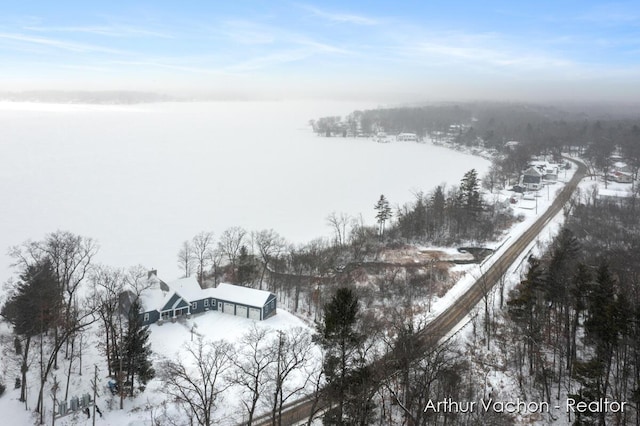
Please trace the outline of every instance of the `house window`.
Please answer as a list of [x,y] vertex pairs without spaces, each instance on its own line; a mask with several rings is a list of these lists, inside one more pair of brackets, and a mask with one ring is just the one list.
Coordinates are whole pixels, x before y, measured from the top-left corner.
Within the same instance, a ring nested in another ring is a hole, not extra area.
[[191,308],[195,310],[196,308],[197,310],[197,302],[192,302],[191,304]]
[[205,299],[204,302],[204,307],[208,307],[209,305],[209,299]]
[[145,313],[144,316],[143,320],[144,322],[148,322],[149,320],[149,313]]

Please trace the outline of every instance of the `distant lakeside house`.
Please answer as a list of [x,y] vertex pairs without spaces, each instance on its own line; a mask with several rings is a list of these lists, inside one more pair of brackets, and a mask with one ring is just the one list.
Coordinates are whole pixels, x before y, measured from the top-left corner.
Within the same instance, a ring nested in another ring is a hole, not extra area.
[[542,183],[543,173],[535,167],[530,167],[522,173],[521,186],[528,190],[537,190],[542,187]]
[[[157,277],[157,270],[149,271],[147,287],[140,293],[141,311],[139,315],[144,326],[155,323],[160,325],[167,321],[175,321],[181,318],[187,318],[194,314],[210,311],[214,311],[255,320],[264,320],[276,314],[276,295],[270,292],[230,284],[222,283],[215,288],[202,289],[194,276],[180,279],[167,283]],[[137,296],[132,292],[128,291],[123,294],[123,303],[130,306]]]
[[533,161],[529,163],[527,170],[523,170],[519,185],[519,186],[525,190],[530,191],[536,191],[540,189],[545,185],[556,183],[558,179],[559,167],[557,164],[552,164],[545,161]]
[[634,177],[631,168],[625,163],[621,161],[616,161],[618,162],[613,163],[611,170],[607,178],[612,181],[619,183],[633,183]]
[[411,133],[403,132],[405,133],[400,133],[396,136],[396,140],[398,141],[402,141],[417,142],[418,138],[416,134],[415,133]]

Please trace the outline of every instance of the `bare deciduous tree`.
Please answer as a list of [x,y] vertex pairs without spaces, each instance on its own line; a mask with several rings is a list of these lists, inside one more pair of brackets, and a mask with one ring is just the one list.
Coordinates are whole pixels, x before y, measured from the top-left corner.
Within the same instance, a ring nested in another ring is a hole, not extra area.
[[93,287],[93,296],[92,301],[95,305],[95,311],[101,318],[105,333],[105,351],[107,356],[108,370],[110,376],[111,374],[111,347],[114,337],[115,323],[118,312],[119,295],[124,291],[124,272],[120,269],[102,265],[95,268],[91,275],[90,279]]
[[137,265],[131,267],[127,269],[125,273],[124,280],[128,288],[134,292],[136,296],[140,296],[143,291],[153,286],[153,282],[149,280],[149,273],[146,268],[141,265]]
[[335,245],[341,247],[346,244],[347,236],[347,228],[354,220],[346,213],[340,213],[332,212],[326,219],[328,224],[332,229],[334,233],[334,239]]
[[[273,385],[272,398],[272,424],[280,426],[283,406],[289,399],[301,393],[306,387],[308,382],[313,379],[314,373],[310,372],[304,371],[309,365],[314,345],[312,341],[310,333],[301,328],[294,328],[286,331],[278,331],[278,339],[275,348],[275,360],[274,367],[271,373]],[[293,385],[293,378],[296,373],[303,374],[307,380],[299,381]]]
[[193,260],[193,247],[190,241],[185,240],[182,245],[179,251],[177,256],[178,260],[178,265],[181,270],[184,271],[184,277],[188,277],[192,274]]
[[248,417],[246,422],[249,426],[252,424],[258,401],[271,378],[267,373],[269,368],[274,362],[274,355],[269,330],[264,328],[259,328],[255,323],[244,336],[240,340],[240,346],[241,348],[232,361],[235,368],[229,378],[230,382],[240,387],[247,398],[241,401],[247,410]]
[[207,232],[203,231],[193,237],[191,246],[192,248],[192,257],[197,269],[197,273],[198,281],[201,286],[203,285],[205,271],[210,267],[214,244],[214,236],[212,232]]
[[185,352],[177,356],[177,360],[167,360],[162,363],[161,370],[166,393],[191,413],[200,426],[210,426],[213,421],[213,413],[221,393],[231,385],[224,380],[224,376],[231,365],[232,346],[225,341],[206,342],[199,338],[196,343],[187,346]]
[[218,248],[221,253],[226,256],[234,272],[237,265],[237,260],[239,255],[240,249],[245,243],[246,230],[240,227],[235,226],[225,230],[221,235],[218,244]]
[[263,266],[260,278],[260,283],[259,288],[262,289],[263,280],[270,263],[275,258],[277,258],[284,249],[286,244],[284,239],[276,232],[271,229],[252,233],[252,238],[260,257]]

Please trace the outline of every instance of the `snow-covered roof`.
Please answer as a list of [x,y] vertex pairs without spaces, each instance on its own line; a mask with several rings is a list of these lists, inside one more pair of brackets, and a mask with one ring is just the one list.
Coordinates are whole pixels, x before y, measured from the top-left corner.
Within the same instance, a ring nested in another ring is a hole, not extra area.
[[220,283],[216,289],[208,289],[210,297],[220,299],[231,302],[255,306],[263,306],[271,295],[269,291],[260,290],[224,283]]
[[524,171],[523,174],[525,175],[534,176],[538,176],[538,177],[542,176],[542,174],[538,169],[534,167],[530,167],[530,168]]
[[180,296],[189,301],[198,300],[202,298],[202,290],[200,286],[195,277],[191,276],[173,281],[167,284],[169,287],[177,292]]
[[[262,306],[265,304],[272,293],[268,291],[259,290],[225,283],[221,283],[217,288],[212,288],[202,289],[194,276],[183,278],[164,284],[163,289],[158,285],[153,285],[145,289],[140,296],[143,312],[162,309],[171,299],[175,293],[189,303],[209,297],[231,302],[253,306]],[[156,275],[150,274],[150,279],[160,281]],[[164,288],[170,290],[165,292]]]
[[158,309],[168,293],[173,293],[165,282],[157,276],[157,272],[154,270],[148,272],[145,288],[142,291],[139,296],[142,311],[146,312]]
[[168,293],[157,288],[149,288],[142,291],[139,297],[141,303],[141,307],[144,312],[146,312],[159,309],[162,305],[162,302],[167,294]]
[[630,197],[632,194],[628,191],[623,191],[611,189],[600,188],[598,191],[598,196],[601,197],[619,198],[623,198]]

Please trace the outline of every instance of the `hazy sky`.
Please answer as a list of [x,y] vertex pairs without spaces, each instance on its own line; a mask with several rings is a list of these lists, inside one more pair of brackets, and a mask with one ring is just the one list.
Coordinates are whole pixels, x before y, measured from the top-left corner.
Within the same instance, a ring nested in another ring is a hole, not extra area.
[[180,90],[203,90],[230,95],[255,93],[272,97],[315,96],[383,101],[416,101],[432,99],[487,99],[637,100],[640,92],[640,4],[636,1],[614,3],[578,0],[524,2],[504,1],[361,1],[357,2],[253,1],[53,1],[5,1],[0,4],[0,90],[45,89],[132,89],[170,92]]

